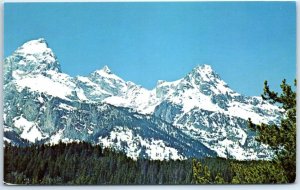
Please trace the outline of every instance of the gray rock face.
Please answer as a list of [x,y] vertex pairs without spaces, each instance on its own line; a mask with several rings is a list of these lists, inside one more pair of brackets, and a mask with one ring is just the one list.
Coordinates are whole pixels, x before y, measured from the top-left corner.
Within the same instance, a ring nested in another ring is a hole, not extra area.
[[235,92],[207,65],[197,66],[185,77],[173,82],[159,81],[156,88],[152,90],[148,90],[129,81],[127,82],[112,73],[107,66],[92,73],[88,77],[78,76],[73,78],[61,71],[60,64],[44,39],[38,39],[26,43],[20,47],[4,61],[4,140],[14,145],[25,146],[31,143],[46,143],[55,144],[59,142],[85,141],[122,151],[134,159],[141,157],[157,160],[180,159],[195,157],[230,157],[241,160],[260,159],[270,159],[274,153],[268,147],[255,141],[255,134],[247,128],[247,121],[249,117],[256,123],[278,123],[281,116],[281,111],[278,107],[269,104],[258,97],[246,97]]
[[[13,78],[13,74],[17,74],[21,76],[25,76],[31,74],[36,74],[51,70],[58,72],[61,72],[60,65],[56,57],[50,48],[49,49],[47,43],[43,38],[35,40],[30,41],[24,44],[15,51],[12,56],[6,58],[4,64],[4,83],[11,81]],[[18,71],[18,73],[14,73],[13,71]]]

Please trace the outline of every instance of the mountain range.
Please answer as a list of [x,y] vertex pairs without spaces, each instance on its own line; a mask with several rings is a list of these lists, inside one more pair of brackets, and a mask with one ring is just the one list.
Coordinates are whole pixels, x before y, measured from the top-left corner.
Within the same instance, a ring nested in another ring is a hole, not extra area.
[[26,42],[11,55],[4,60],[4,116],[4,142],[19,146],[24,146],[34,143],[56,144],[61,141],[63,142],[84,141],[121,151],[133,159],[142,158],[157,160],[171,160],[192,158],[215,157],[233,158],[239,160],[255,160],[272,158],[273,153],[268,146],[255,141],[256,134],[247,127],[247,119],[251,118],[254,123],[278,123],[282,116],[282,110],[275,105],[269,103],[256,96],[251,97],[240,94],[231,89],[209,65],[198,65],[184,77],[173,82],[159,81],[154,89],[149,90],[130,81],[125,81],[114,73],[106,66],[85,76],[72,77],[62,72],[59,61],[44,38]]

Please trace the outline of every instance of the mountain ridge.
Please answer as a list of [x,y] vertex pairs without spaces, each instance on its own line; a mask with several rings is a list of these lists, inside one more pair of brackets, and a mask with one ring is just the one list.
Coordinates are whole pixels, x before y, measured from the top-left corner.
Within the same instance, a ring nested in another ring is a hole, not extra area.
[[124,152],[129,156],[133,158],[141,157],[153,159],[183,159],[191,157],[219,156],[224,157],[231,156],[239,160],[258,159],[270,159],[273,154],[268,147],[255,141],[255,134],[246,127],[249,116],[254,123],[274,123],[279,122],[281,115],[281,109],[264,101],[259,97],[252,97],[244,96],[232,90],[209,65],[198,65],[184,77],[172,82],[158,81],[156,87],[151,90],[145,88],[130,81],[125,81],[116,75],[106,66],[85,76],[72,77],[62,72],[58,61],[45,39],[41,38],[26,42],[4,61],[4,107],[5,141],[15,144],[21,144],[22,139],[35,143],[56,143],[60,140],[68,142],[81,140],[104,145]]

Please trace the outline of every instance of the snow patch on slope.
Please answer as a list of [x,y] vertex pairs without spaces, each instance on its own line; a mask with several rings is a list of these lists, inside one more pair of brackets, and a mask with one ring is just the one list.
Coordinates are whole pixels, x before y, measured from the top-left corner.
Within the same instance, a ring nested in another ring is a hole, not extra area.
[[71,100],[67,97],[72,95],[72,91],[73,91],[72,87],[69,87],[62,83],[53,81],[49,78],[42,75],[36,75],[31,77],[20,79],[22,80],[15,80],[17,88],[18,86],[18,91],[21,92],[24,88],[28,88],[32,91],[43,92],[50,95],[61,98],[62,99],[69,100]]
[[58,142],[62,139],[63,131],[65,130],[59,130],[58,132],[51,136],[50,140],[49,141],[48,140],[49,144],[54,145],[60,143]]
[[35,142],[36,140],[40,140],[44,138],[41,132],[35,123],[35,122],[28,121],[27,119],[21,116],[19,117],[14,118],[14,126],[22,131],[21,135],[19,136],[22,138],[30,141],[31,142]]
[[175,160],[180,159],[178,160],[186,159],[180,154],[179,154],[177,150],[171,147],[169,147],[161,140],[156,140],[152,138],[151,139],[143,138],[138,134],[134,134],[132,130],[124,127],[116,126],[106,137],[100,136],[99,139],[99,144],[105,147],[111,147],[117,150],[125,152],[127,156],[132,158],[136,160],[139,157],[144,157],[148,158],[152,160],[168,160],[170,159]]

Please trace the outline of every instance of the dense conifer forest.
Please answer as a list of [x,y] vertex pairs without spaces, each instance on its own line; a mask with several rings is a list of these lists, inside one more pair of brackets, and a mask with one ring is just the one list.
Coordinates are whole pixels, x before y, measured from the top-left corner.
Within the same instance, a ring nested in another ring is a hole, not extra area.
[[4,163],[4,180],[6,183],[19,184],[203,184],[254,183],[283,183],[287,182],[283,169],[279,167],[276,163],[267,161],[243,161],[228,160],[221,158],[210,158],[195,160],[171,161],[154,161],[139,159],[135,161],[127,157],[122,153],[118,153],[108,149],[103,149],[99,146],[92,146],[91,144],[80,142],[82,143],[70,143],[66,144],[62,143],[53,146],[47,145],[33,145],[29,147],[18,147],[7,145],[5,146]]
[[140,160],[134,161],[122,153],[118,153],[108,149],[103,149],[99,146],[93,146],[87,143],[70,143],[68,144],[61,143],[53,146],[41,145],[33,145],[29,147],[21,147],[5,146],[4,163],[5,182],[17,184],[189,184],[192,180],[192,166],[191,161],[160,161]]

